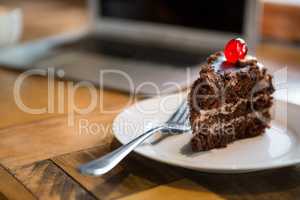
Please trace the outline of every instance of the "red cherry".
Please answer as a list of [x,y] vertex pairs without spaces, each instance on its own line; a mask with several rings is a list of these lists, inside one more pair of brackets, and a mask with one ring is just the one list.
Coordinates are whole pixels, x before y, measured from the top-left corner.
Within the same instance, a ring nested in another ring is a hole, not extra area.
[[240,38],[236,38],[238,39],[233,39],[228,42],[225,47],[224,52],[227,62],[234,63],[236,63],[239,59],[243,59],[246,55],[248,50],[246,42],[242,39]]

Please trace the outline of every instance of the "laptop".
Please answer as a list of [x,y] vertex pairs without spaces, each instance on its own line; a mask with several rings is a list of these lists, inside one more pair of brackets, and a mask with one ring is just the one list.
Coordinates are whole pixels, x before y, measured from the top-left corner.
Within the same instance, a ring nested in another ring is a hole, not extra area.
[[34,68],[43,69],[53,68],[59,72],[60,78],[78,81],[88,81],[100,87],[110,88],[138,94],[153,95],[175,92],[189,86],[198,75],[199,67],[208,55],[216,51],[222,50],[227,41],[233,38],[242,37],[247,41],[250,51],[254,52],[256,42],[258,38],[260,10],[258,0],[206,1],[193,0],[189,1],[171,0],[162,1],[156,0],[88,0],[87,5],[90,18],[88,24],[78,31],[17,45],[0,50],[0,63],[11,68],[25,70]]

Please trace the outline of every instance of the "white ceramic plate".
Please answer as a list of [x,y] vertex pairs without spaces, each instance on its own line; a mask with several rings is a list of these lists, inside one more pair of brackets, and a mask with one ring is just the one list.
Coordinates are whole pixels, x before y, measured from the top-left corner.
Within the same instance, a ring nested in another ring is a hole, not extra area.
[[[146,141],[135,150],[139,154],[155,160],[173,165],[205,172],[224,173],[240,173],[282,167],[300,163],[300,124],[298,121],[300,114],[300,106],[280,101],[275,101],[273,108],[273,120],[271,124],[271,128],[267,130],[265,135],[236,141],[225,148],[212,150],[204,152],[194,153],[191,151],[189,142],[192,135],[189,133],[164,137],[159,133]],[[183,94],[177,94],[168,96],[155,98],[142,101],[130,107],[117,116],[113,124],[113,130],[116,138],[123,144],[130,141],[154,124],[166,121],[173,111],[174,112],[182,100]]]

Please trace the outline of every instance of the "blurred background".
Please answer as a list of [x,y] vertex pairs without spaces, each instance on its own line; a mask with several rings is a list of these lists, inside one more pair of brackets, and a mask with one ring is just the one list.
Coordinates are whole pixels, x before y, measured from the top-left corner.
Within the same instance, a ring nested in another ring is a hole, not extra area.
[[[88,80],[97,84],[98,78],[95,74],[100,70],[109,68],[120,69],[130,75],[136,86],[146,81],[152,81],[165,91],[174,91],[174,89],[161,86],[167,81],[174,81],[185,87],[190,83],[182,84],[185,80],[184,71],[186,66],[198,66],[209,54],[222,49],[227,40],[236,37],[243,37],[247,42],[251,52],[264,60],[271,59],[286,64],[292,62],[296,64],[300,63],[299,51],[300,47],[300,0],[247,0],[241,1],[237,0],[213,2],[207,1],[192,1],[188,3],[180,1],[90,0],[1,0],[0,7],[0,64],[18,69],[27,69],[33,67],[43,68],[53,66],[65,70],[66,78],[78,80]],[[128,91],[128,84],[119,77],[110,77],[103,83],[110,88]],[[151,88],[142,88],[142,93],[152,93]],[[193,67],[192,74],[197,75],[198,68]],[[61,37],[55,37],[66,33],[72,33]],[[55,35],[54,40],[47,40]]]
[[69,31],[75,30],[79,27],[87,23],[86,2],[83,0],[41,0],[43,1],[35,0],[1,0],[0,5],[1,9],[0,12],[4,13],[6,9],[7,10],[11,10],[17,8],[21,8],[23,15],[23,33],[21,37],[21,41],[26,41],[34,39],[41,38]]
[[[21,8],[23,15],[23,33],[21,39],[23,41],[50,36],[56,34],[74,30],[88,22],[87,2],[83,0],[1,0],[0,5],[0,14],[4,12],[5,9]],[[300,46],[300,0],[260,0],[262,4],[261,27],[260,36],[261,34],[261,40],[265,42],[275,42],[288,45]]]

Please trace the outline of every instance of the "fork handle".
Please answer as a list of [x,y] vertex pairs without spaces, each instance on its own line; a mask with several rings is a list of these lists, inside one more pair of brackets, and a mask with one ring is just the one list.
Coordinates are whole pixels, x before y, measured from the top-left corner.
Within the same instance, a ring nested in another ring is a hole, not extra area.
[[147,131],[141,135],[134,139],[128,143],[118,148],[102,157],[88,163],[84,164],[79,167],[79,171],[83,174],[95,176],[104,174],[109,171],[113,168],[124,158],[132,151],[141,143],[146,139],[158,131],[163,129],[165,127],[163,126],[158,126]]

